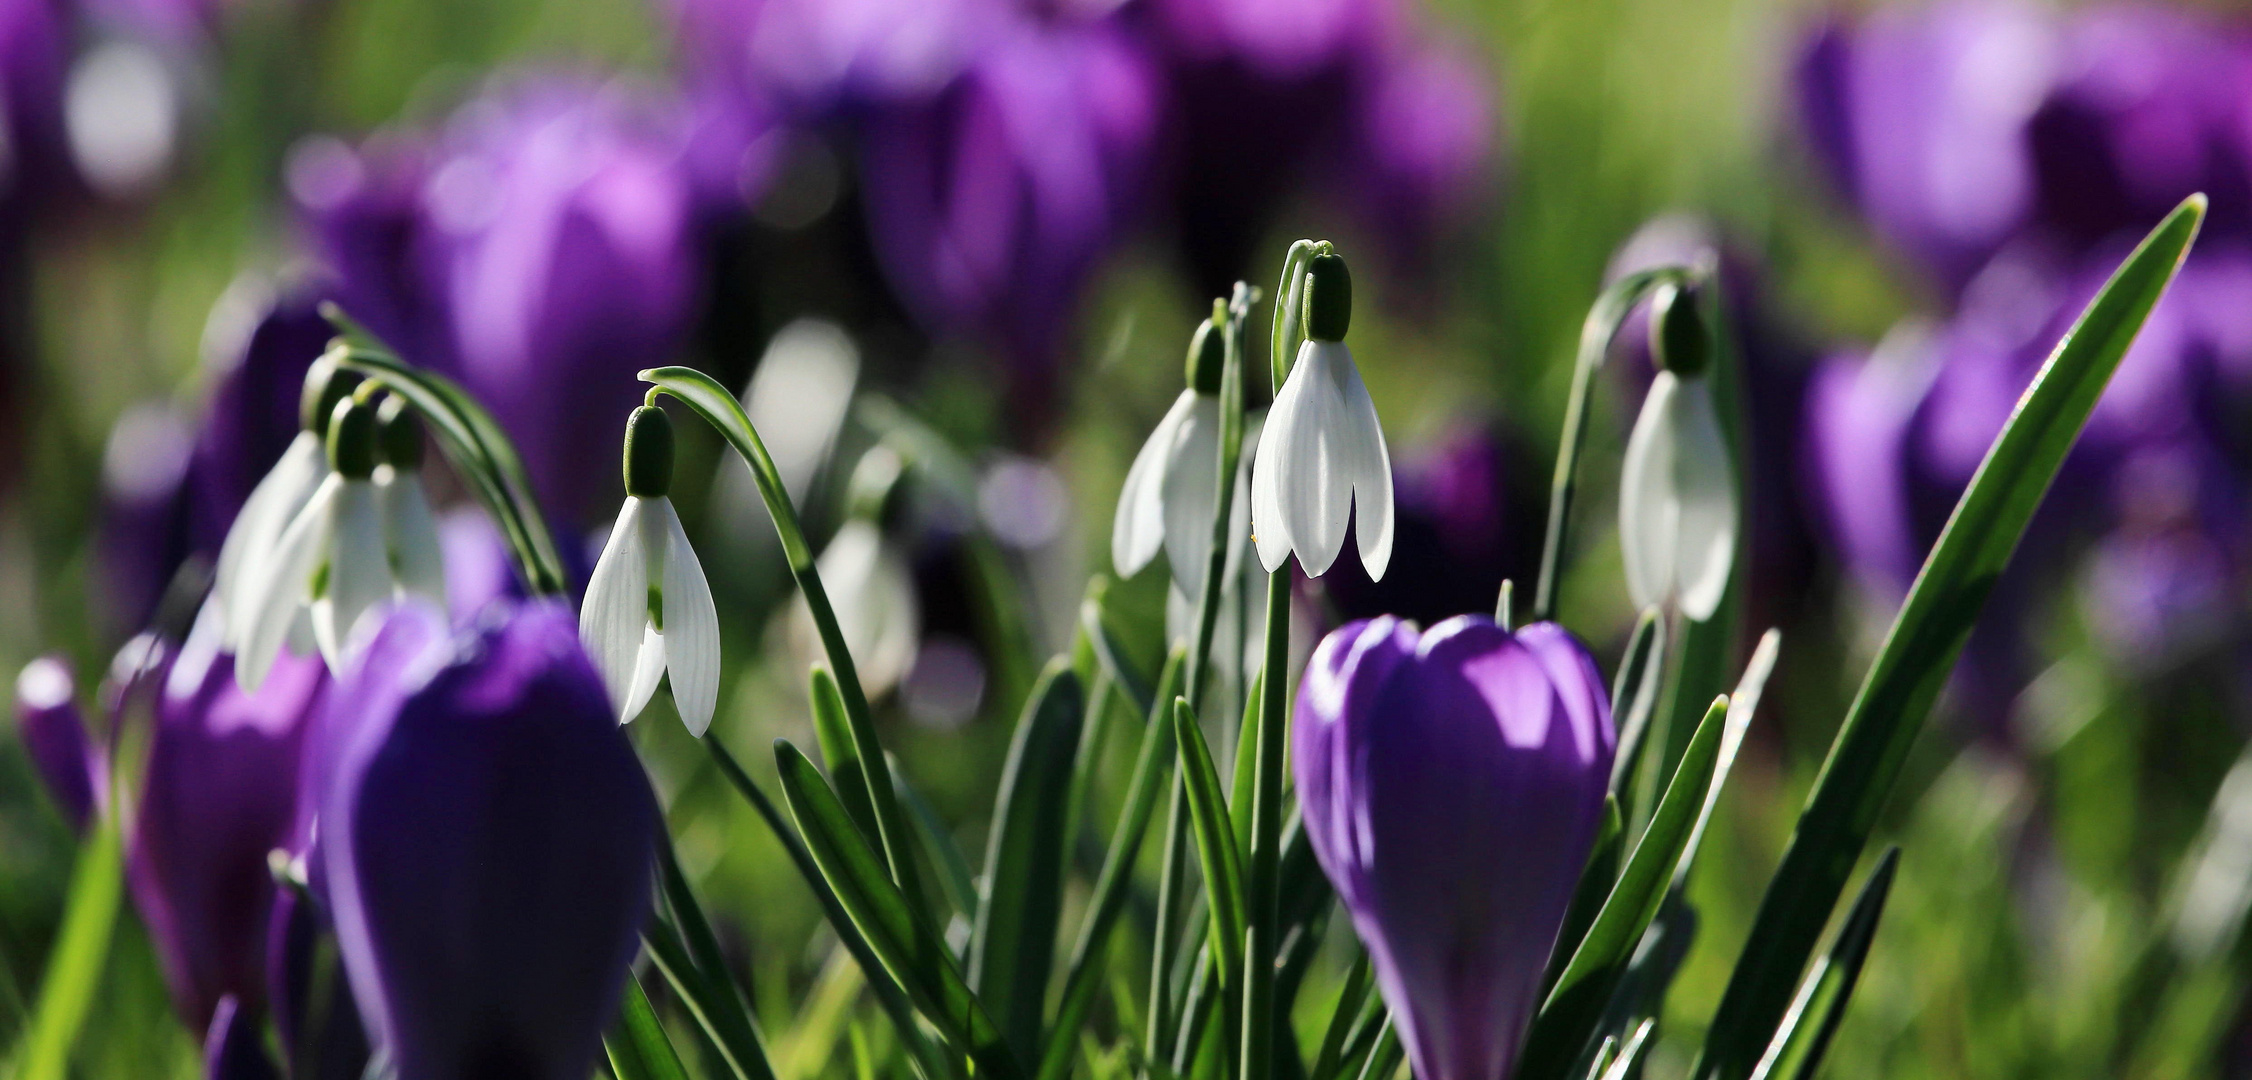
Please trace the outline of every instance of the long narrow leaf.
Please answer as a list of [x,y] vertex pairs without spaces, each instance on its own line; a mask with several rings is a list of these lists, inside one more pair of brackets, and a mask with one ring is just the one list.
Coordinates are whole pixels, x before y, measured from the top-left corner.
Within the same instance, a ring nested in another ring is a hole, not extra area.
[[1689,840],[1675,869],[1672,887],[1678,890],[1686,887],[1687,877],[1719,801],[1720,796],[1756,711],[1766,683],[1776,663],[1781,641],[1781,631],[1771,628],[1762,636],[1734,691],[1730,696],[1719,752],[1712,779]]
[[867,777],[854,737],[842,694],[833,674],[824,665],[814,664],[808,674],[808,691],[814,731],[830,781],[854,822],[872,842],[880,842],[881,832],[869,793]]
[[1011,742],[992,825],[970,953],[969,979],[1011,1046],[1025,1058],[1038,1052],[1048,978],[1054,955],[1066,857],[1065,807],[1084,709],[1080,686],[1066,659],[1059,657],[1039,676]]
[[1667,649],[1667,631],[1663,612],[1654,605],[1642,611],[1618,667],[1613,684],[1612,703],[1620,732],[1609,790],[1619,799],[1622,821],[1635,821],[1638,772],[1645,760],[1651,718],[1662,691]]
[[764,1043],[749,1006],[726,965],[717,938],[684,875],[668,836],[660,844],[661,890],[692,967],[685,980],[667,970],[667,974],[728,1063],[734,1075],[744,1080],[775,1080]]
[[1520,1062],[1517,1076],[1530,1080],[1564,1076],[1585,1047],[1640,939],[1657,913],[1711,783],[1725,721],[1727,698],[1716,698],[1697,729],[1646,830],[1628,858],[1618,882],[1537,1015]]
[[44,976],[18,1064],[20,1080],[65,1080],[71,1055],[98,986],[108,956],[122,892],[122,842],[115,814],[103,815],[80,855],[72,876],[62,923]]
[[1349,970],[1326,1028],[1313,1065],[1308,1074],[1308,1080],[1330,1080],[1336,1074],[1355,1020],[1362,1012],[1373,986],[1370,957],[1363,951]]
[[1104,582],[1100,578],[1081,605],[1081,629],[1087,636],[1103,669],[1128,700],[1136,713],[1148,714],[1156,700],[1153,685],[1146,671],[1135,666],[1131,651],[1107,616],[1103,600],[1108,590]]
[[1829,952],[1810,973],[1753,1076],[1753,1080],[1812,1080],[1841,1021],[1869,950],[1897,869],[1899,848],[1888,848],[1864,885]]
[[808,758],[785,740],[776,740],[777,765],[785,796],[809,853],[875,956],[909,993],[923,1015],[979,1065],[979,1071],[1002,1079],[1019,1074],[1000,1031],[968,985],[950,950],[887,875],[878,856],[853,825],[837,797]]
[[1625,845],[1625,831],[1618,799],[1607,795],[1603,818],[1596,840],[1568,908],[1540,986],[1540,996],[1545,998],[1573,956],[1617,882]]
[[1181,753],[1181,773],[1185,780],[1209,907],[1214,916],[1210,921],[1212,949],[1219,963],[1222,987],[1239,986],[1243,957],[1241,952],[1246,921],[1242,858],[1215,768],[1195,715],[1185,699],[1176,698],[1172,709],[1176,741]]
[[1904,765],[1907,755],[1991,590],[2112,375],[2183,260],[2204,216],[2206,200],[2198,194],[2187,199],[2130,254],[2039,370],[1957,504],[1850,706],[1755,920],[1714,1019],[1695,1077],[1748,1077],[1791,999],[1802,971]]
[[909,780],[894,758],[892,772],[895,795],[907,809],[921,844],[936,869],[941,891],[951,906],[967,920],[974,920],[979,904],[975,875],[960,847],[934,807]]
[[637,978],[629,975],[616,1031],[604,1040],[610,1061],[620,1080],[687,1080],[687,1074],[675,1050],[657,1018]]

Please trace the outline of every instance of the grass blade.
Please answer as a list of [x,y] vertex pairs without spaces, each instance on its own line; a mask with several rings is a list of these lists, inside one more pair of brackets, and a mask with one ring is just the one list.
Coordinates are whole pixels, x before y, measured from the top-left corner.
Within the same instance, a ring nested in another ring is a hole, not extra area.
[[1212,917],[1209,921],[1211,946],[1220,970],[1222,990],[1240,985],[1246,921],[1242,858],[1211,754],[1187,700],[1176,697],[1173,706],[1173,720],[1197,847]]
[[1625,831],[1618,798],[1607,795],[1603,819],[1594,845],[1568,908],[1540,987],[1540,996],[1545,999],[1588,931],[1616,883],[1625,845]]
[[1712,780],[1688,842],[1674,872],[1672,887],[1677,890],[1685,888],[1687,876],[1699,850],[1702,838],[1718,805],[1719,798],[1755,714],[1766,683],[1776,662],[1781,642],[1780,630],[1771,628],[1762,636],[1735,689],[1728,699],[1729,703],[1718,756]]
[[1659,909],[1711,783],[1725,723],[1727,698],[1716,698],[1696,730],[1643,836],[1636,844],[1617,883],[1538,1012],[1516,1073],[1525,1080],[1564,1076],[1587,1045],[1640,939]]
[[621,1080],[687,1080],[687,1074],[678,1055],[658,1020],[638,979],[629,973],[616,1030],[604,1040],[612,1068]]
[[964,854],[934,807],[909,780],[894,757],[891,762],[895,794],[907,809],[919,839],[937,871],[941,893],[955,912],[961,913],[965,921],[974,920],[979,905],[977,883]]
[[852,732],[841,691],[833,675],[824,665],[814,664],[809,673],[809,700],[815,734],[830,781],[854,822],[872,842],[878,842],[881,834],[869,794],[866,775]]
[[661,892],[686,952],[676,959],[687,959],[689,970],[677,973],[659,957],[660,965],[739,1080],[775,1080],[764,1043],[748,1004],[727,967],[717,939],[681,868],[668,834],[660,843]]
[[1897,869],[1899,849],[1893,846],[1884,853],[1859,894],[1830,951],[1809,974],[1753,1076],[1753,1080],[1812,1080],[1841,1020],[1869,950]]
[[1781,1017],[1913,744],[1988,595],[2114,371],[2177,270],[2204,217],[2206,200],[2199,194],[2184,201],[2129,255],[2037,373],[1953,511],[1847,712],[1756,917],[1715,1017],[1695,1077],[1748,1077]]
[[1602,1080],[1626,1080],[1634,1075],[1655,1026],[1655,1020],[1646,1019],[1642,1022],[1602,1073]]
[[23,1080],[66,1080],[70,1056],[91,1005],[107,959],[122,894],[123,873],[121,836],[115,813],[101,816],[73,871],[65,912],[29,1024],[16,1076]]
[[1026,1057],[1038,1051],[1048,977],[1054,955],[1066,857],[1065,806],[1084,713],[1081,688],[1066,659],[1058,657],[1039,677],[1011,742],[987,848],[982,887],[970,949],[969,979],[1011,1046]]
[[1139,714],[1148,715],[1157,699],[1147,672],[1135,664],[1132,651],[1107,615],[1104,601],[1108,593],[1108,580],[1099,579],[1081,605],[1081,627],[1093,648],[1099,663],[1117,688],[1126,695],[1133,709]]
[[1609,790],[1619,798],[1622,820],[1634,821],[1639,770],[1645,758],[1651,719],[1663,688],[1667,646],[1667,630],[1662,611],[1653,605],[1641,613],[1616,672],[1611,699],[1621,730]]
[[1002,1080],[1019,1074],[1000,1032],[971,989],[945,943],[888,876],[879,857],[852,824],[844,808],[810,760],[785,740],[776,740],[776,758],[785,797],[811,857],[879,962],[906,990],[924,1016],[976,1063],[978,1072]]
[[1308,1074],[1308,1080],[1330,1080],[1337,1072],[1356,1020],[1364,1011],[1373,983],[1369,957],[1364,950],[1357,958],[1348,973],[1327,1026],[1314,1063]]

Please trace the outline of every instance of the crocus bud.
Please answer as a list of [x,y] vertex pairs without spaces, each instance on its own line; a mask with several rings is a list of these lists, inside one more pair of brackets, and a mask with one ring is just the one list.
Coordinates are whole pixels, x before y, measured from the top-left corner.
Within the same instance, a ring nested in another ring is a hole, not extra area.
[[659,810],[641,765],[615,719],[604,684],[578,643],[571,612],[543,602],[490,609],[480,628],[398,664],[371,648],[349,670],[339,692],[373,699],[403,685],[394,707],[372,710],[348,741],[322,814],[320,848],[339,947],[367,1028],[402,1078],[506,1076],[526,1080],[582,1080],[590,1073],[650,910]]
[[253,1010],[264,1004],[264,943],[274,893],[267,854],[287,842],[293,815],[300,742],[307,717],[320,705],[330,682],[318,658],[283,655],[255,694],[238,687],[231,658],[191,639],[164,679],[135,824],[127,845],[127,882],[150,933],[180,1017],[195,1031],[207,1028],[220,998],[231,993]]
[[97,810],[98,794],[104,787],[99,752],[91,747],[76,699],[72,672],[66,662],[52,656],[35,659],[22,670],[16,682],[16,712],[19,736],[36,772],[62,815],[74,830],[82,831]]
[[1412,625],[1389,617],[1342,626],[1322,642],[1307,667],[1293,722],[1295,777],[1308,838],[1368,949],[1384,997],[1419,1080],[1502,1080],[1509,1075],[1537,999],[1540,979],[1601,819],[1615,744],[1607,694],[1591,657],[1566,631],[1545,622],[1511,633],[1483,616],[1457,616],[1419,635]]

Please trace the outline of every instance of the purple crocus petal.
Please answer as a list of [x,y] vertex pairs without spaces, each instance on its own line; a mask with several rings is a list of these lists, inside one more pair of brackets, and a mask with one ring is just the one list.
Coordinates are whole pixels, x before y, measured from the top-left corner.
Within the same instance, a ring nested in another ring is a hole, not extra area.
[[641,765],[617,724],[602,683],[579,646],[575,616],[560,604],[541,602],[490,612],[482,628],[458,638],[434,674],[418,661],[390,674],[408,688],[401,701],[356,732],[325,807],[323,854],[341,951],[366,1023],[403,1077],[508,1075],[543,1080],[579,1080],[591,1069],[649,912],[658,810]]
[[199,1030],[208,1024],[220,997],[232,993],[254,1009],[264,1001],[264,942],[273,892],[268,853],[288,842],[292,823],[300,745],[306,718],[318,709],[329,685],[325,667],[318,658],[284,655],[256,694],[246,694],[235,682],[231,656],[193,647],[184,650],[164,680],[136,821],[127,846],[127,880],[151,936],[182,1021]]
[[22,670],[16,681],[16,715],[18,734],[38,776],[63,816],[73,829],[82,832],[106,802],[105,754],[90,744],[76,696],[75,680],[68,664],[59,657],[36,658]]
[[[214,351],[206,356],[206,376],[218,379],[196,439],[190,473],[189,550],[214,559],[227,531],[249,494],[280,458],[301,428],[300,403],[306,372],[334,337],[334,329],[317,311],[324,293],[316,287],[294,286],[265,304],[246,340],[236,348],[207,335]],[[214,313],[214,331],[224,316]]]
[[1601,682],[1576,642],[1557,628],[1527,627],[1525,641],[1480,616],[1462,616],[1417,636],[1388,619],[1342,628],[1318,648],[1296,708],[1297,786],[1315,850],[1365,942],[1417,1076],[1438,1080],[1500,1080],[1507,1076],[1534,1008],[1538,982],[1600,819],[1615,739]]
[[325,703],[308,721],[301,751],[292,840],[293,851],[307,857],[310,872],[319,879],[326,863],[309,852],[319,838],[317,820],[335,783],[343,757],[357,733],[396,709],[401,698],[415,687],[402,673],[428,673],[450,636],[448,617],[430,604],[411,599],[400,603],[374,627],[366,643],[345,649],[354,659]]
[[[311,897],[293,888],[278,891],[267,938],[267,986],[271,1013],[281,1049],[297,1080],[362,1080],[371,1051],[342,969],[333,963],[322,965],[319,951],[334,948],[331,929]],[[325,976],[326,986],[316,985]]]
[[1491,107],[1492,90],[1479,67],[1454,51],[1428,46],[1381,58],[1364,77],[1349,162],[1348,191],[1364,207],[1397,259],[1419,266],[1449,224],[1471,209],[1490,163],[1495,123]]
[[315,253],[333,277],[334,299],[355,319],[415,364],[453,375],[458,369],[444,295],[435,272],[436,253],[423,220],[423,193],[430,174],[432,150],[420,135],[387,131],[354,148],[332,137],[315,136],[292,149],[287,165],[287,184],[307,227]]
[[982,50],[991,34],[1017,16],[1012,5],[991,0],[674,0],[669,4],[682,53],[699,77],[721,79],[741,95],[770,99],[795,119],[818,122],[860,105],[927,98],[958,76]]
[[205,1042],[205,1080],[280,1080],[280,1074],[266,1053],[254,1010],[243,1006],[234,994],[222,996],[215,1008]]

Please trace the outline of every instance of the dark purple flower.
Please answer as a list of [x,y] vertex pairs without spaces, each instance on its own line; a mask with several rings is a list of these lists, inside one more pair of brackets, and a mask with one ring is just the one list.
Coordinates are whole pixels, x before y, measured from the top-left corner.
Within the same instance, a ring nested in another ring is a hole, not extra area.
[[674,98],[562,75],[502,82],[458,110],[440,133],[373,138],[359,152],[330,139],[308,143],[292,158],[291,185],[338,283],[340,302],[412,362],[455,376],[491,408],[516,443],[543,503],[573,521],[612,499],[588,478],[610,475],[622,418],[639,397],[635,371],[671,361],[688,331],[702,287],[697,240],[698,190],[685,159],[691,117]]
[[1600,822],[1615,744],[1607,694],[1593,661],[1575,639],[1554,624],[1538,623],[1511,634],[1484,617],[1463,615],[1419,635],[1411,625],[1389,617],[1346,625],[1325,639],[1310,660],[1296,707],[1293,736],[1297,790],[1309,839],[1368,951],[1416,1076],[1425,1080],[1505,1080],[1513,1065],[1551,949]]
[[59,658],[50,656],[35,659],[22,670],[15,683],[15,706],[18,734],[35,771],[62,815],[74,830],[83,831],[106,803],[106,755],[90,741],[76,698],[75,680],[68,664]]
[[205,1080],[280,1080],[281,1075],[266,1052],[255,1010],[243,1006],[235,995],[229,994],[220,999],[214,1011],[205,1042]]
[[333,929],[312,896],[296,889],[283,889],[277,894],[267,941],[267,972],[270,1009],[278,1041],[295,1080],[362,1080],[371,1053],[345,973],[335,961]]
[[920,317],[940,329],[981,338],[1015,362],[1019,392],[1038,402],[1049,396],[1078,296],[1137,204],[1160,116],[1160,88],[1148,62],[1115,23],[1023,22],[991,41],[959,78],[936,97],[874,109],[861,132],[861,170],[872,238],[892,284]]
[[[650,909],[658,809],[639,762],[617,723],[602,682],[580,648],[574,616],[559,604],[533,603],[489,612],[481,627],[399,664],[371,652],[347,674],[341,693],[359,698],[395,694],[395,705],[371,709],[348,739],[322,813],[320,850],[342,955],[368,1029],[403,1077],[501,1076],[579,1080],[591,1069]],[[442,615],[408,605],[390,617],[442,629]]]
[[253,1010],[264,1004],[266,934],[274,893],[267,855],[288,842],[293,819],[300,743],[306,720],[321,704],[330,682],[319,658],[283,655],[257,693],[248,695],[235,683],[232,658],[192,638],[164,677],[139,805],[127,846],[127,883],[151,934],[179,1015],[192,1029],[206,1028],[221,997],[231,993]]
[[1530,470],[1531,456],[1492,425],[1470,424],[1459,427],[1396,464],[1394,557],[1382,582],[1372,582],[1356,560],[1343,560],[1317,581],[1344,620],[1366,619],[1389,613],[1427,625],[1457,614],[1493,611],[1500,581],[1507,576],[1529,589],[1539,564],[1544,525],[1539,509],[1545,499],[1544,477]]
[[0,217],[15,217],[27,199],[68,178],[70,169],[63,126],[64,87],[67,64],[67,40],[58,5],[50,0],[13,0],[0,6],[0,140],[4,140],[8,152],[0,157]]

